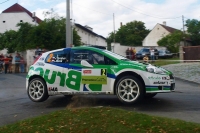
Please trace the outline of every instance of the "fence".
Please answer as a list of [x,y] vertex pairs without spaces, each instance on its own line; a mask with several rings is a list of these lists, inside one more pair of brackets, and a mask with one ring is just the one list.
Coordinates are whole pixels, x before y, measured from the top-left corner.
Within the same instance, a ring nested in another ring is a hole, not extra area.
[[183,60],[193,61],[198,60],[200,60],[200,46],[186,46],[188,47],[183,47],[184,54],[183,55]]

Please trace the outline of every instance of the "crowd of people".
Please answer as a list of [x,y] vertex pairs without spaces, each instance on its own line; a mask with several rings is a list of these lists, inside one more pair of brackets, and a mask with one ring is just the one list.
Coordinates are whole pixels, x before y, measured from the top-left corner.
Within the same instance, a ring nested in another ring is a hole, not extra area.
[[128,48],[126,51],[126,58],[133,60],[134,60],[137,58],[135,57],[136,53],[136,49],[131,47],[132,48]]
[[[126,53],[126,58],[130,59],[131,60],[136,60],[136,49],[131,47],[132,48],[127,48]],[[148,63],[150,59],[153,63],[155,59],[155,49],[151,47],[150,50],[150,54],[148,57],[147,53],[145,56],[144,54],[143,61],[147,63]]]
[[[1,54],[0,55],[0,71],[2,74],[3,70],[5,74],[9,73],[13,73],[12,63],[13,59],[12,55],[11,54],[3,56],[5,55]],[[21,72],[22,73],[26,72],[25,71],[25,62],[23,57],[18,53],[17,53],[14,59],[15,64],[15,68],[14,72],[17,73]]]

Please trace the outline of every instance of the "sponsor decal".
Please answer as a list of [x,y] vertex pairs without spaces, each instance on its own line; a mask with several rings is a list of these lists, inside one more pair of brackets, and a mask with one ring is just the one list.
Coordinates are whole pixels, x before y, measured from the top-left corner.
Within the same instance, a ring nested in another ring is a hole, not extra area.
[[49,87],[48,90],[50,91],[57,92],[58,90],[58,88],[56,87]]
[[163,77],[157,77],[159,76],[155,77],[152,76],[147,78],[150,80],[169,80],[170,79],[169,76]]
[[107,84],[107,76],[82,76],[82,84]]
[[[35,67],[31,67],[27,76],[28,79],[33,73],[34,75],[37,71],[41,77],[43,77],[48,84],[54,84],[56,80],[59,80],[59,84],[57,84],[61,87],[65,87],[76,91],[80,91],[81,82],[82,80],[82,76],[81,72],[73,70],[68,71],[68,73],[62,73],[59,71],[52,71],[48,69],[44,69],[40,67],[34,68]],[[90,83],[88,83],[91,91],[101,91],[102,89],[102,84],[91,84],[93,81]],[[99,79],[97,83],[104,83],[106,82],[102,79]],[[105,75],[106,79],[107,81],[107,77]]]
[[82,72],[82,76],[81,83],[84,84],[107,84],[107,69],[83,69]]
[[169,82],[158,81],[157,82],[153,82],[153,84],[165,84]]
[[92,70],[83,70],[83,73],[86,74],[91,74],[92,72]]
[[168,76],[166,77],[162,77],[162,80],[169,80],[171,78]]
[[34,65],[42,66],[46,65],[42,62],[38,62]]
[[148,77],[149,80],[161,80],[161,77],[156,77],[150,76],[152,77]]

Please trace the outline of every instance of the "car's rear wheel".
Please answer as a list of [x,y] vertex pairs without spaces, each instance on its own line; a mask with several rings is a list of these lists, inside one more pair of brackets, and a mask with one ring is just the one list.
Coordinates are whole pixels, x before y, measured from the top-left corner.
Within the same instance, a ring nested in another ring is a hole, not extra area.
[[29,82],[29,83],[27,91],[29,97],[32,101],[37,102],[41,102],[47,100],[47,99],[49,96],[47,91],[47,87],[45,81],[40,78],[35,78],[33,79]]
[[116,92],[118,99],[122,102],[126,104],[131,104],[135,103],[139,101],[143,98],[144,93],[144,89],[140,81],[136,78],[132,76],[124,76],[126,77],[122,77],[118,82],[116,86]]
[[145,98],[148,99],[152,98],[158,94],[156,93],[147,93],[146,95],[145,93]]

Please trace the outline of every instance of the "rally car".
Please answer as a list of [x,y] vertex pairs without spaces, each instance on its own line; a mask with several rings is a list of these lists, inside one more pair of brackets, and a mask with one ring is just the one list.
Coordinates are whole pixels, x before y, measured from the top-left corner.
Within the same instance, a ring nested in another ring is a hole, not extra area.
[[41,102],[46,100],[50,96],[61,94],[70,97],[74,95],[87,94],[102,94],[117,95],[118,99],[122,102],[126,104],[131,104],[137,102],[145,97],[149,98],[154,97],[157,93],[172,92],[175,88],[175,80],[171,72],[160,67],[153,66],[153,65],[136,61],[132,61],[122,56],[104,49],[92,47],[74,47],[59,49],[47,52],[42,54],[34,64],[30,66],[29,71],[26,78],[26,89],[29,97],[32,101],[37,102]]

